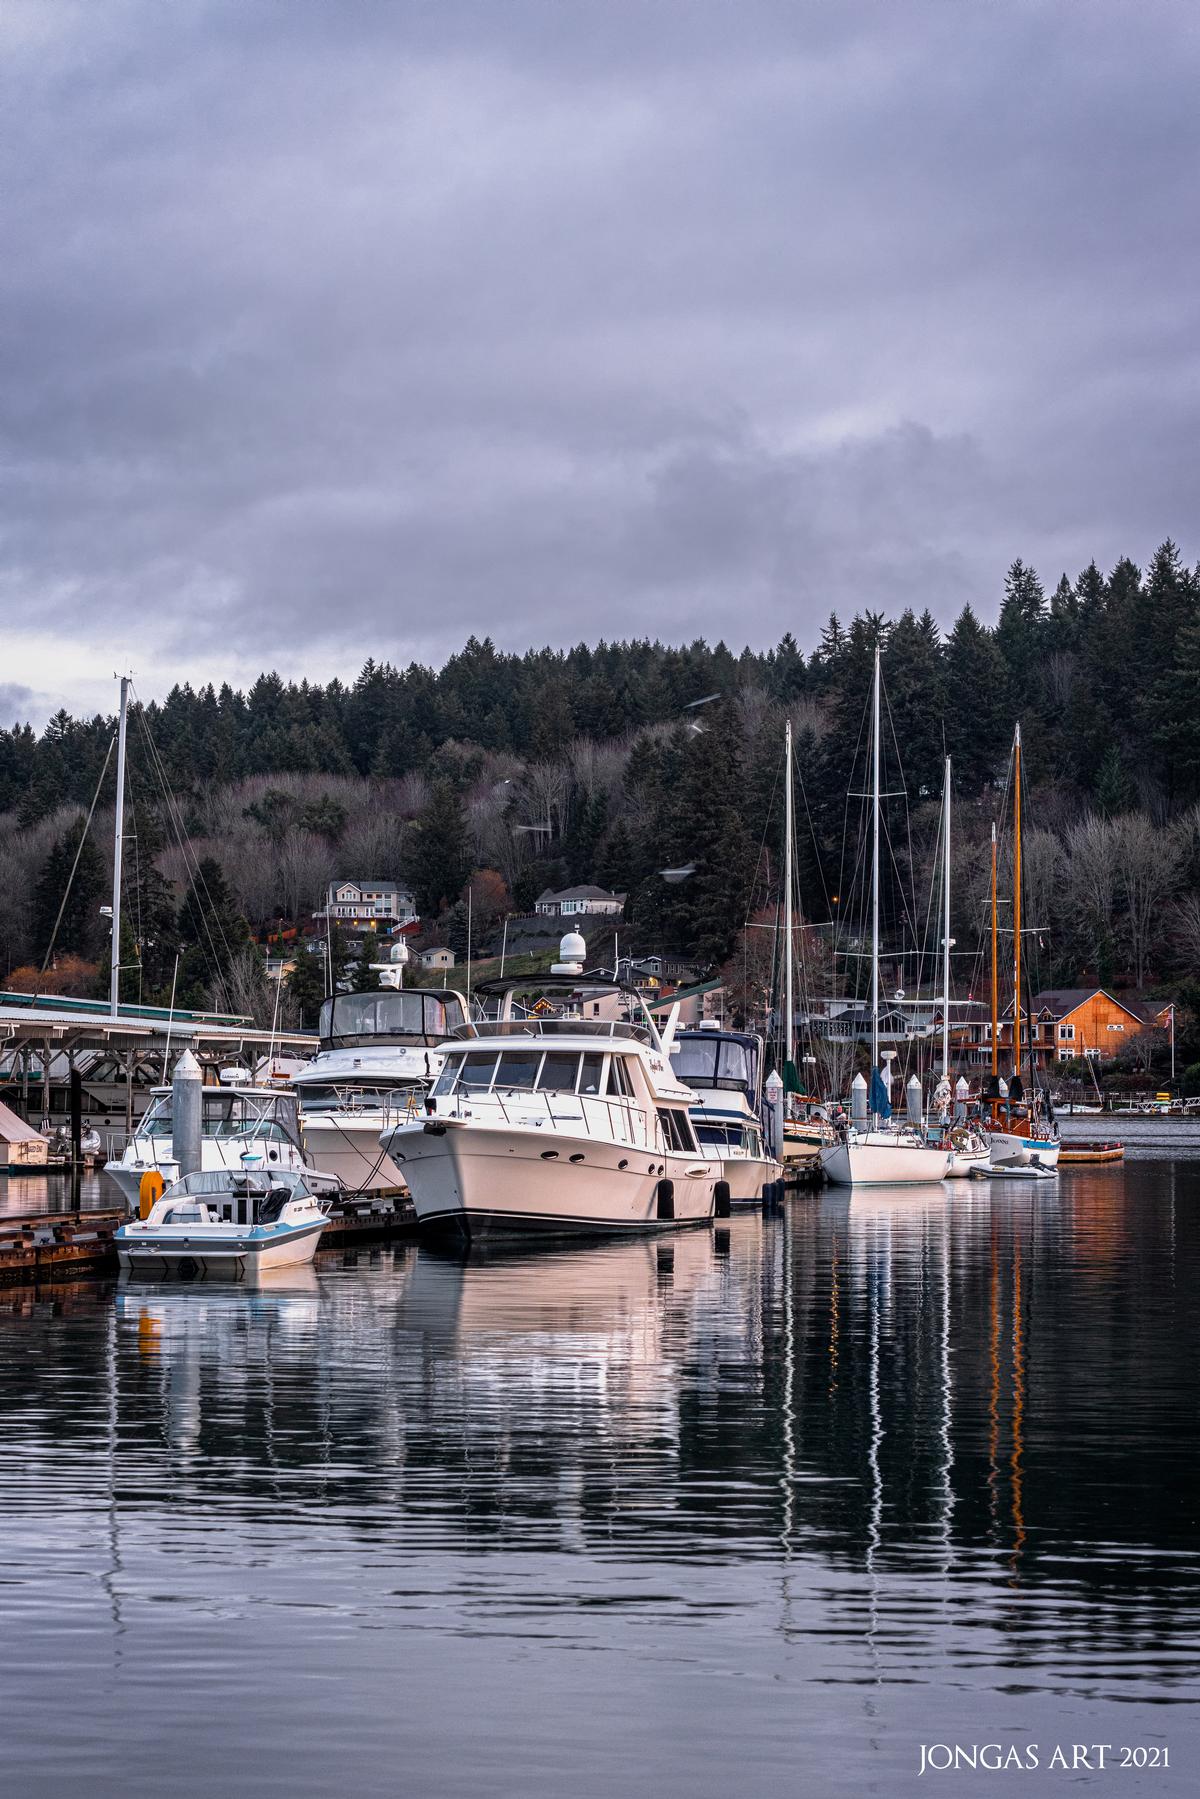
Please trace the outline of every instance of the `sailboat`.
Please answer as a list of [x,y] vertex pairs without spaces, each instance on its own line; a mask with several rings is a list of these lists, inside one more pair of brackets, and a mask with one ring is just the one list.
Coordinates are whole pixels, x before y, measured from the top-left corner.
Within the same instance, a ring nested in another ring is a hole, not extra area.
[[1030,1021],[1030,1082],[1035,1097],[1026,1104],[1022,1076],[1022,874],[1021,731],[1019,722],[1015,729],[1013,754],[1014,834],[1013,938],[1014,942],[1013,1069],[1004,1106],[1003,1126],[1000,1121],[1001,1100],[998,1057],[998,1007],[995,827],[992,836],[992,1076],[988,1097],[993,1108],[993,1128],[990,1134],[990,1167],[1010,1169],[1035,1167],[1048,1170],[1057,1166],[1060,1151],[1059,1134],[1051,1111],[1042,1116],[1038,1100],[1032,1042],[1032,1017]]
[[844,1137],[821,1151],[821,1164],[828,1179],[837,1185],[879,1184],[894,1185],[939,1182],[947,1175],[951,1159],[949,1148],[930,1146],[917,1127],[891,1124],[892,1106],[879,1066],[880,858],[881,810],[880,650],[876,644],[872,696],[872,936],[871,959],[871,1076],[867,1098],[868,1116],[849,1123]]
[[823,1148],[836,1143],[836,1134],[826,1120],[811,1115],[811,1095],[808,1117],[796,1114],[801,1095],[796,1062],[794,970],[795,951],[793,909],[795,886],[794,859],[794,797],[792,724],[789,718],[785,727],[784,997],[784,1124],[780,1157],[785,1168],[799,1169],[814,1164]]
[[990,1158],[990,1148],[987,1138],[972,1123],[951,1123],[952,1092],[950,1069],[950,980],[951,820],[951,760],[947,755],[944,770],[943,814],[942,1061],[942,1075],[933,1095],[933,1108],[940,1115],[939,1142],[952,1151],[948,1177],[970,1176],[975,1168],[987,1168]]

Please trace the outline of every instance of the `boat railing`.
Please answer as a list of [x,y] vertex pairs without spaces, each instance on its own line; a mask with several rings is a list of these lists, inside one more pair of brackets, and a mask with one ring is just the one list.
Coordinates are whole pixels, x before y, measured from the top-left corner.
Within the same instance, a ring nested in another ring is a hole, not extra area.
[[[603,1107],[610,1140],[636,1148],[653,1148],[647,1135],[645,1113],[634,1101],[617,1099],[607,1096],[540,1089],[508,1089],[508,1106],[502,1091],[494,1088],[474,1096],[465,1092],[454,1094],[457,1108],[472,1097],[475,1105],[495,1104],[507,1126],[528,1126],[530,1106],[545,1110],[547,1121],[557,1127],[579,1120],[589,1127],[586,1134],[594,1135],[588,1110]],[[578,1112],[564,1110],[572,1101],[580,1107]],[[441,1115],[452,1117],[462,1115],[458,1110]],[[641,1123],[640,1139],[635,1125]],[[656,1133],[661,1130],[655,1117]],[[414,1112],[406,1122],[419,1114]],[[618,1122],[625,1128],[618,1130]]]
[[452,1035],[456,1039],[493,1038],[536,1039],[557,1034],[592,1037],[613,1040],[632,1040],[648,1045],[652,1043],[651,1031],[644,1025],[616,1020],[585,1019],[556,1017],[501,1020],[482,1020],[456,1027]]

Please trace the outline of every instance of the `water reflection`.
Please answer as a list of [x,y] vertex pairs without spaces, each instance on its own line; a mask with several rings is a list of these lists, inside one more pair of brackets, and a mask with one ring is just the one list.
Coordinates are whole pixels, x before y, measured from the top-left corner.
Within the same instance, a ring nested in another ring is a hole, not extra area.
[[[812,1196],[775,1218],[738,1217],[714,1233],[462,1261],[421,1248],[319,1258],[316,1271],[284,1271],[263,1289],[80,1287],[50,1296],[0,1295],[0,1331],[9,1377],[0,1454],[15,1535],[10,1584],[0,1594],[4,1638],[33,1610],[60,1665],[119,1632],[121,1657],[190,1667],[179,1620],[217,1632],[227,1657],[204,1667],[213,1694],[251,1729],[247,1671],[303,1625],[315,1681],[330,1666],[361,1669],[357,1634],[371,1637],[370,1662],[428,1701],[427,1740],[438,1736],[439,1694],[471,1660],[482,1706],[508,1716],[526,1679],[567,1680],[549,1653],[621,1651],[607,1676],[616,1713],[643,1716],[640,1665],[749,1680],[762,1754],[784,1766],[814,1718],[923,1734],[919,1719],[1025,1695],[1030,1704],[1193,1699],[1199,1658],[1192,1494],[1198,1467],[1194,1387],[1200,1183],[1189,1165],[1154,1164],[1045,1182]],[[267,1710],[293,1777],[309,1725],[279,1692]],[[737,1778],[736,1737],[689,1712],[689,1732]],[[77,1638],[53,1625],[68,1612],[87,1626]],[[421,1743],[419,1706],[405,1743]],[[21,1656],[3,1659],[20,1688]]]

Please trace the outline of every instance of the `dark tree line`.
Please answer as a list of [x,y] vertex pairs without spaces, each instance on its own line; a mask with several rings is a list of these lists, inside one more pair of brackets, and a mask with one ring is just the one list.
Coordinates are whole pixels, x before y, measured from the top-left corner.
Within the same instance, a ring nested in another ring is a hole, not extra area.
[[[1048,591],[1021,561],[1008,570],[994,626],[965,608],[946,634],[927,612],[831,618],[808,656],[789,633],[769,652],[634,642],[507,654],[473,638],[439,670],[368,661],[354,684],[289,683],[264,674],[247,693],[183,686],[147,706],[131,737],[152,739],[189,835],[202,840],[219,932],[191,904],[178,866],[168,882],[170,822],[144,774],[126,913],[149,986],[161,992],[178,952],[188,994],[198,993],[223,942],[236,962],[246,942],[243,923],[302,916],[331,874],[404,877],[428,917],[454,910],[473,868],[497,869],[517,910],[530,909],[541,886],[593,880],[628,894],[632,940],[720,963],[749,911],[777,893],[782,814],[778,757],[784,713],[793,719],[801,784],[801,885],[809,917],[823,917],[836,886],[876,644],[882,649],[889,740],[897,745],[918,834],[940,788],[943,755],[951,754],[963,830],[983,832],[1003,778],[1015,719],[1020,719],[1037,820],[1065,843],[1080,821],[1145,816],[1156,830],[1177,829],[1200,800],[1200,576],[1168,541],[1144,572],[1125,559],[1106,575],[1093,565]],[[19,953],[42,955],[78,841],[78,824],[56,822],[64,808],[87,809],[104,766],[114,721],[57,714],[40,736],[24,726],[0,733],[0,835],[57,831],[37,867],[32,919]],[[106,870],[89,847],[58,934],[60,947],[97,959],[106,953],[98,911]],[[1063,954],[1117,970],[1132,954],[1145,974],[1145,945],[1123,948],[1120,921],[1133,910],[1120,896]],[[1179,837],[1168,899],[1177,904],[1200,860]],[[1077,881],[1091,840],[1078,833]],[[112,796],[110,764],[96,829]],[[662,877],[671,866],[692,871],[678,883]]]

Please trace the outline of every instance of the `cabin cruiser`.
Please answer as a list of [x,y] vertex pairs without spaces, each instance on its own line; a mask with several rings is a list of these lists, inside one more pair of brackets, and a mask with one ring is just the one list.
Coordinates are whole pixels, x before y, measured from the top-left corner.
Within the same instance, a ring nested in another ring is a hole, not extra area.
[[326,1205],[338,1188],[335,1181],[306,1171],[216,1169],[192,1174],[174,1183],[147,1208],[146,1216],[126,1223],[113,1234],[121,1270],[130,1274],[180,1278],[215,1276],[251,1281],[264,1270],[310,1263],[327,1222]]
[[381,1145],[382,1134],[395,1123],[421,1115],[423,1097],[441,1070],[443,1058],[438,1048],[467,1020],[467,1004],[455,991],[385,988],[361,993],[340,993],[322,1004],[319,1025],[319,1054],[294,1076],[304,1142],[316,1167],[339,1176],[347,1192],[392,1192],[405,1186],[405,1177]]
[[[242,1069],[223,1069],[220,1084],[201,1089],[201,1172],[263,1169],[273,1172],[302,1172],[307,1165],[300,1139],[295,1096],[275,1090],[241,1084]],[[172,1088],[154,1088],[152,1102],[120,1157],[106,1162],[104,1171],[114,1180],[132,1210],[137,1210],[146,1174],[154,1174],[165,1189],[178,1179],[180,1172],[173,1148]]]
[[763,1040],[755,1035],[723,1030],[714,1023],[703,1023],[696,1029],[678,1032],[671,1049],[671,1065],[677,1077],[700,1095],[690,1108],[692,1122],[702,1151],[721,1158],[722,1176],[728,1184],[732,1204],[752,1204],[760,1202],[765,1187],[781,1179],[782,1166],[766,1151],[761,1113]]
[[[638,994],[607,976],[582,978],[583,940],[568,932],[561,945],[561,961],[550,974],[480,984],[480,995],[500,1001],[498,1017],[460,1025],[453,1040],[443,1045],[444,1065],[425,1103],[426,1116],[394,1123],[380,1141],[407,1181],[420,1227],[449,1229],[468,1241],[514,1231],[561,1233],[659,1231],[681,1224],[701,1224],[729,1210],[720,1158],[698,1145],[689,1109],[696,1096],[673,1072],[670,1056],[674,1016],[662,1036]],[[600,1018],[598,1000],[590,1017],[580,1013],[595,993],[618,994],[631,1021]],[[537,979],[538,1009],[524,1017],[514,1014],[514,999]]]

